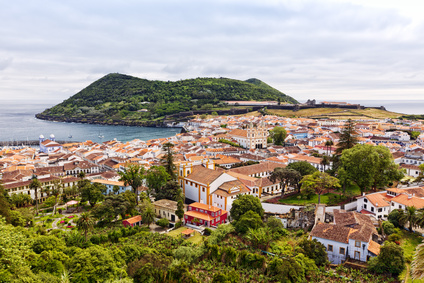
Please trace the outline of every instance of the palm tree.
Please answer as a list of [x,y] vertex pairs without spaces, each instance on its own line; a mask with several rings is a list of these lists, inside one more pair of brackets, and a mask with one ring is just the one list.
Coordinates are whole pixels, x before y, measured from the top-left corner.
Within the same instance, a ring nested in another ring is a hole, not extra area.
[[326,171],[326,165],[327,167],[330,163],[329,157],[326,155],[325,155],[322,157],[321,164],[322,165],[324,166],[324,170],[322,171]]
[[94,225],[94,221],[92,217],[91,217],[89,213],[82,213],[80,217],[77,221],[76,226],[78,230],[83,230],[85,235],[85,241],[87,241],[87,236],[88,230],[92,229],[92,228]]
[[402,215],[400,215],[399,220],[403,226],[404,225],[407,223],[408,223],[409,227],[409,231],[412,232],[413,225],[414,227],[418,220],[417,209],[413,206],[408,206]]
[[141,166],[137,164],[131,164],[126,168],[125,167],[124,172],[118,172],[121,177],[118,181],[123,181],[125,185],[126,186],[130,185],[132,188],[135,195],[136,193],[136,202],[138,206],[138,189],[142,184],[145,177],[144,172],[145,172],[144,167]]
[[327,155],[329,155],[329,148],[333,145],[334,145],[333,141],[331,140],[327,140],[325,143],[325,145],[327,149]]
[[31,190],[34,190],[35,194],[36,210],[36,214],[38,214],[38,188],[39,190],[42,186],[41,182],[38,180],[36,176],[33,176],[32,180],[29,186]]
[[411,262],[412,272],[412,279],[415,280],[420,279],[424,279],[424,243],[418,245],[416,249],[415,257],[412,263]]
[[147,205],[142,213],[142,219],[143,223],[146,223],[150,229],[150,224],[154,221],[155,215],[155,213],[153,209],[152,205]]
[[61,194],[63,186],[61,178],[53,181],[53,185],[51,191],[51,193],[54,197],[55,195],[55,203],[53,209],[53,215],[55,215],[57,203],[58,203],[58,196]]

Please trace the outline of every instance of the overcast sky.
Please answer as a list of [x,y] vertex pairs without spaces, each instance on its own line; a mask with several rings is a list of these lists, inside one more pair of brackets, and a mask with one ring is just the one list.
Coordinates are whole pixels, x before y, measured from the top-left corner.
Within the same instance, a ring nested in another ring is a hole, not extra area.
[[199,77],[225,77],[243,80],[257,78],[302,102],[308,99],[342,101],[372,99],[424,99],[424,22],[422,1],[325,0],[291,1],[170,0],[82,1],[44,1],[0,0],[0,99],[32,99],[49,100],[53,103],[60,102],[108,73],[116,72],[148,79],[165,80],[176,80]]

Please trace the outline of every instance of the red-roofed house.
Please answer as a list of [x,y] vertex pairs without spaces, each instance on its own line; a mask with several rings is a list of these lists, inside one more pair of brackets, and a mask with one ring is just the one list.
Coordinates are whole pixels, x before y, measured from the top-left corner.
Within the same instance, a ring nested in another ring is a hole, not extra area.
[[190,224],[198,226],[207,226],[205,227],[216,226],[225,223],[227,218],[228,213],[227,211],[214,206],[209,205],[196,202],[191,204],[187,206],[187,211],[184,215],[184,224]]
[[132,226],[131,227],[137,226],[141,226],[142,224],[142,219],[141,215],[139,215],[123,220],[123,223],[124,227]]

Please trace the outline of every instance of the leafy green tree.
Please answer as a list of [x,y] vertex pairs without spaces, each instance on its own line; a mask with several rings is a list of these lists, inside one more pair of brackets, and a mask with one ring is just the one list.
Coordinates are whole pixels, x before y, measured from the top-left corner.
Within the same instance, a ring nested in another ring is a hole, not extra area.
[[274,129],[270,131],[270,134],[273,140],[275,145],[280,145],[284,144],[284,142],[287,136],[287,133],[285,129],[281,127],[277,126],[273,128]]
[[[136,195],[132,192],[128,190],[119,195],[121,195],[127,202],[128,202],[127,207],[126,213],[133,215],[137,213],[135,209],[136,209],[137,203],[136,199],[137,199]],[[143,199],[141,198],[142,194],[140,194],[140,200]]]
[[168,142],[163,145],[163,150],[165,151],[165,155],[163,159],[162,158],[162,163],[165,168],[167,173],[168,173],[171,180],[176,180],[176,174],[175,172],[176,168],[174,164],[174,154],[173,150],[174,144],[170,142]]
[[261,217],[263,217],[264,213],[260,200],[256,197],[252,195],[238,195],[236,199],[234,201],[231,208],[230,213],[231,217],[236,221],[240,219],[242,215],[249,211],[252,211],[256,213]]
[[131,164],[123,170],[125,171],[123,172],[118,172],[121,177],[119,180],[124,182],[125,186],[131,186],[133,191],[137,196],[137,206],[138,204],[138,188],[142,186],[145,175],[144,176],[145,171],[144,167],[136,164]]
[[166,218],[162,218],[160,219],[155,223],[159,226],[163,228],[165,228],[169,226],[169,220]]
[[382,227],[384,234],[388,236],[394,233],[395,232],[395,228],[394,224],[389,221],[383,221],[382,223]]
[[279,167],[274,169],[274,170],[268,178],[271,182],[276,183],[274,182],[279,181],[282,190],[280,195],[284,195],[287,186],[291,184],[295,186],[300,182],[301,178],[301,174],[297,171],[293,169],[287,168],[281,168]]
[[180,200],[182,199],[178,200],[177,205],[177,211],[176,209],[175,214],[179,219],[180,223],[181,222],[184,216],[184,204],[182,200]]
[[386,241],[380,248],[380,253],[377,257],[369,259],[368,266],[369,270],[373,272],[397,276],[405,269],[405,262],[404,253],[402,247],[395,243]]
[[88,201],[91,207],[95,206],[97,202],[102,201],[104,198],[104,193],[105,193],[107,189],[104,185],[99,183],[95,183],[91,184],[90,182],[85,182],[83,186],[80,190],[81,190],[81,202]]
[[349,149],[354,147],[358,142],[358,139],[357,134],[355,131],[355,123],[350,119],[348,119],[348,120],[345,124],[340,136],[339,141],[337,145],[336,154],[342,154],[342,153],[345,149]]
[[0,183],[0,216],[6,217],[5,218],[8,223],[11,221],[10,214],[11,199],[9,197],[7,193],[4,189]]
[[288,232],[284,229],[284,225],[281,220],[273,216],[269,216],[266,223],[266,226],[270,228],[272,233],[277,233],[281,235],[286,235],[287,233]]
[[22,227],[26,225],[26,222],[24,218],[21,213],[17,210],[11,210],[10,213],[10,218],[9,222],[14,226],[22,226]]
[[401,209],[395,209],[391,211],[388,216],[388,221],[392,223],[395,227],[400,228],[402,228],[404,224],[403,222],[402,224],[401,218],[405,218],[403,217],[404,211]]
[[340,187],[340,186],[339,182],[337,178],[333,177],[326,173],[317,171],[311,175],[306,175],[308,176],[303,177],[300,183],[302,184],[302,190],[304,190],[313,189],[318,196],[318,204],[320,204],[320,196],[327,190],[334,189]]
[[108,280],[112,280],[122,275],[122,273],[127,274],[121,268],[118,261],[114,260],[113,254],[109,250],[97,245],[95,245],[85,249],[77,249],[69,264],[69,271],[72,275],[71,280],[73,282],[104,282]]
[[31,248],[35,253],[40,254],[45,251],[49,251],[56,250],[61,251],[65,250],[66,246],[66,245],[63,239],[52,235],[47,235],[45,236],[39,236],[33,239]]
[[404,175],[397,164],[396,165],[390,152],[386,147],[364,144],[362,145],[357,145],[353,148],[344,150],[341,157],[342,166],[339,167],[338,174],[343,178],[352,181],[358,185],[362,192],[370,189],[374,190],[385,186],[390,182],[400,180]]
[[312,240],[304,239],[299,243],[299,247],[302,249],[302,253],[304,254],[311,259],[314,260],[316,265],[319,266],[323,266],[327,264],[328,262],[327,254],[325,246],[321,243],[315,239]]
[[244,234],[248,232],[249,228],[253,229],[257,229],[263,226],[263,222],[260,215],[257,213],[251,210],[250,210],[245,213],[236,221],[235,220],[235,225],[234,225],[237,232],[241,234]]
[[270,244],[273,239],[273,235],[272,230],[268,227],[260,227],[256,229],[249,228],[245,236],[245,237],[253,246],[257,248],[265,251],[268,250]]
[[76,226],[78,230],[80,230],[84,231],[85,241],[87,241],[87,234],[89,230],[93,228],[94,224],[95,223],[93,218],[91,217],[89,213],[82,213],[77,221]]
[[29,187],[32,191],[33,189],[35,193],[36,213],[37,215],[38,213],[38,190],[41,189],[42,185],[40,181],[34,176],[29,186]]
[[181,188],[178,182],[174,180],[169,180],[165,185],[165,186],[157,190],[154,195],[156,201],[162,199],[167,199],[175,201],[177,201],[181,192]]
[[[171,176],[168,173],[165,167],[161,166],[152,166],[147,172],[146,177],[147,185],[149,189],[149,192],[153,190],[156,192],[166,185],[167,181],[170,180]],[[147,194],[150,195],[150,193]]]
[[[309,163],[305,161],[298,161],[300,162],[295,162],[288,164],[286,168],[295,170],[300,173],[301,177],[312,174],[317,171],[318,171],[316,168]],[[292,179],[293,183],[292,183],[295,188],[297,188],[297,189],[300,194],[301,187],[300,180],[302,179],[298,180],[297,178],[294,178]]]

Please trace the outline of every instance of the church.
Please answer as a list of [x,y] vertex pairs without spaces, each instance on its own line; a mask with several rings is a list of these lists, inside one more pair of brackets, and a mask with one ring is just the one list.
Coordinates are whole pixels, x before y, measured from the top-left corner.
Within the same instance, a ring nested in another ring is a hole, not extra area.
[[250,123],[246,129],[235,129],[228,133],[228,136],[235,140],[238,144],[247,149],[261,149],[267,147],[267,143],[268,131],[263,121],[259,122],[261,123],[256,124]]

